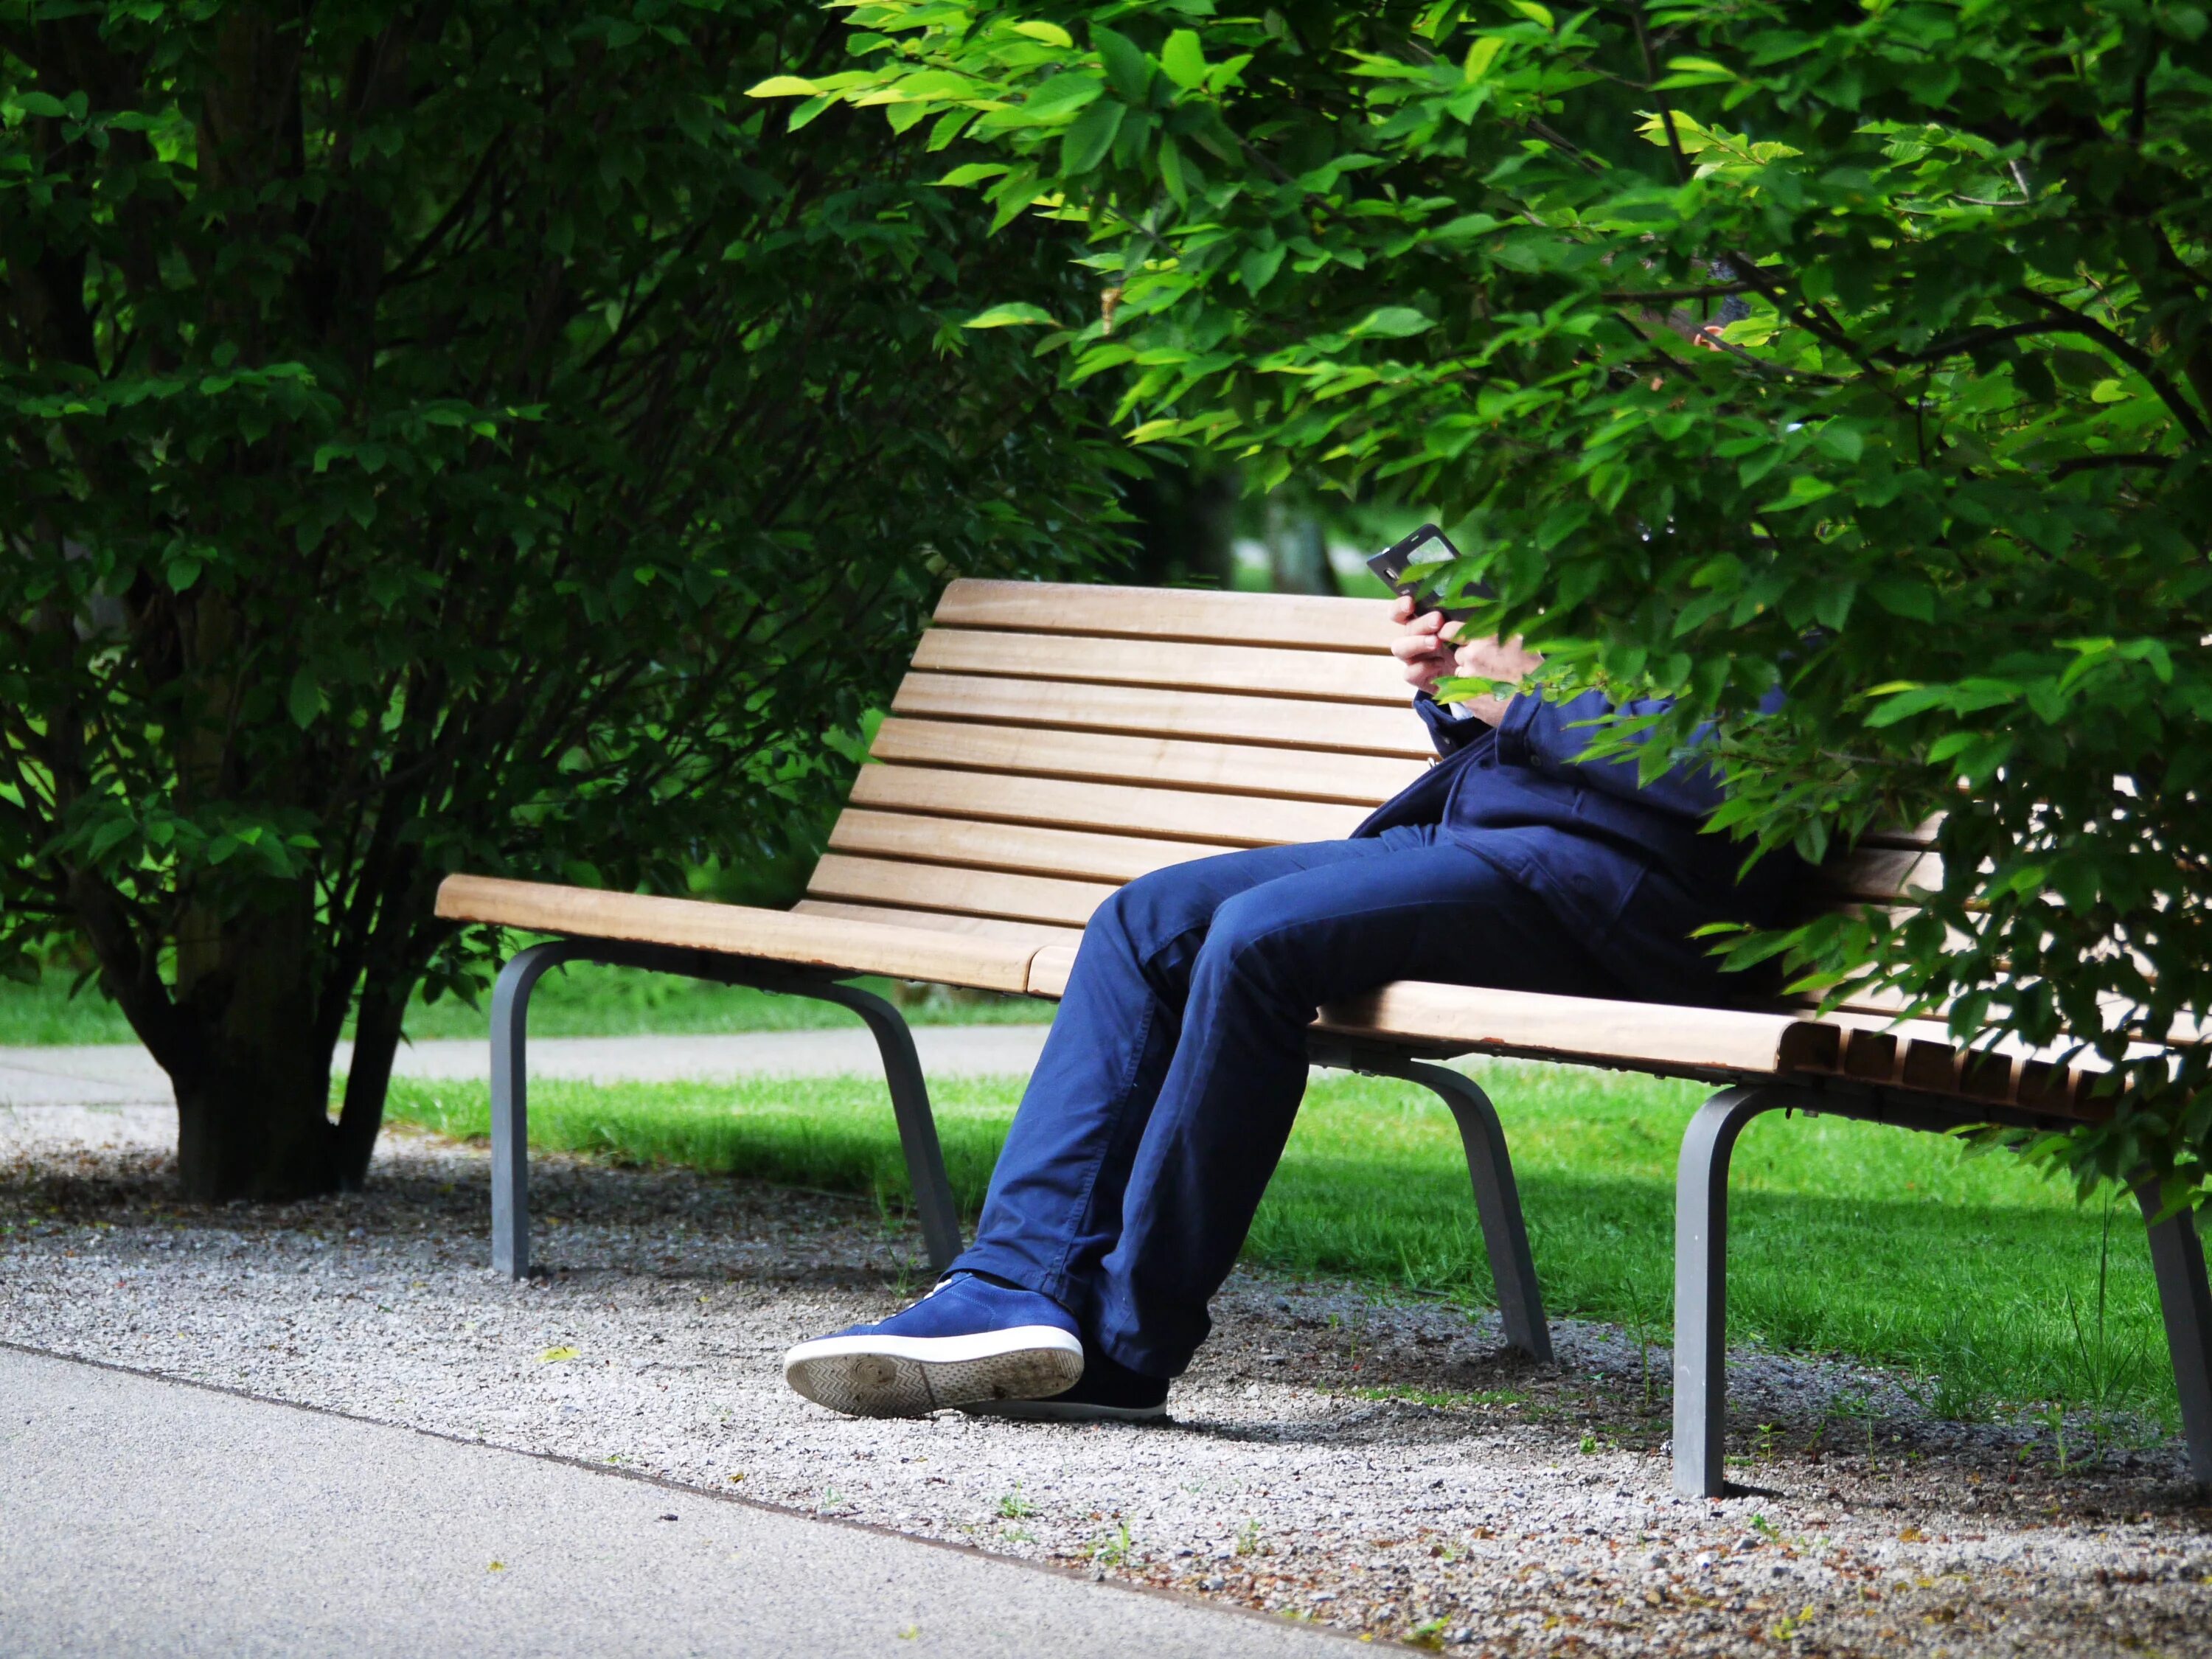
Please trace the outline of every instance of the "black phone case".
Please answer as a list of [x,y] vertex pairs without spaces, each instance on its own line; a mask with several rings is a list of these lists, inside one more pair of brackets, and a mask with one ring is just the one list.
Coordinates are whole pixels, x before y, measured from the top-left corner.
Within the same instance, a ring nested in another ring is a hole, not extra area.
[[[1404,573],[1412,562],[1412,553],[1429,541],[1439,543],[1451,559],[1461,556],[1457,549],[1435,524],[1426,524],[1365,561],[1372,571],[1401,594],[1412,594],[1422,611],[1437,611],[1450,621],[1461,620],[1473,614],[1469,609],[1442,606],[1426,588],[1404,580]],[[1476,584],[1473,591],[1484,600],[1496,598],[1495,592],[1486,581]]]

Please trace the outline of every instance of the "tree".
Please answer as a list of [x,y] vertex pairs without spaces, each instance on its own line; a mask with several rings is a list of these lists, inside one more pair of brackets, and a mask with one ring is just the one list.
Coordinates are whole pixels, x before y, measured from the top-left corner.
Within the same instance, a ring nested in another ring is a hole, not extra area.
[[[1112,544],[1114,447],[1010,331],[963,331],[957,296],[985,288],[1024,304],[1066,305],[1070,278],[1052,226],[987,240],[876,124],[836,112],[796,135],[738,94],[765,73],[830,62],[840,42],[821,20],[763,0],[203,5],[5,0],[0,34],[0,956],[20,964],[58,928],[89,940],[100,981],[176,1084],[183,1185],[199,1199],[310,1194],[362,1178],[410,994],[479,983],[489,941],[458,935],[430,915],[436,882],[457,866],[681,890],[685,866],[775,847],[838,787],[845,733],[886,687],[945,574],[1080,570]],[[356,1041],[339,1121],[328,1120],[333,1046],[350,1014]]]
[[1809,987],[1896,989],[1965,1035],[2085,1040],[2112,1067],[2108,1121],[2051,1148],[2087,1180],[2149,1168],[2185,1189],[2212,1170],[2208,898],[2212,898],[2212,38],[2197,7],[2117,0],[2010,5],[1618,0],[1565,12],[1531,0],[1388,0],[1354,9],[1292,0],[1224,17],[1206,0],[1024,6],[1009,0],[848,0],[857,67],[760,92],[869,105],[996,148],[944,179],[980,191],[1002,225],[1039,216],[1083,227],[1097,296],[1044,337],[1073,383],[1105,376],[1135,439],[1239,453],[1266,482],[1297,471],[1352,491],[1403,492],[1479,529],[1478,568],[1502,590],[1486,620],[1537,636],[1553,684],[1675,696],[1672,714],[1609,735],[1661,766],[1710,720],[1734,791],[1719,830],[1817,858],[1876,823],[1944,811],[1942,874],[1918,910],[1845,916],[1734,946],[1740,958],[1787,948]]

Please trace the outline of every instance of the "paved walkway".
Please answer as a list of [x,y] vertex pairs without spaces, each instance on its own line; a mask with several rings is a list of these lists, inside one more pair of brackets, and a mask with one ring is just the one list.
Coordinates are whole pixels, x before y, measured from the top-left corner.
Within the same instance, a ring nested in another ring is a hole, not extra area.
[[[527,1050],[532,1076],[645,1081],[771,1075],[829,1075],[881,1071],[874,1041],[865,1030],[849,1028],[721,1035],[531,1039]],[[146,1052],[134,1043],[77,1047],[0,1048],[0,1107],[39,1105],[110,1106],[174,1105],[168,1079]],[[919,1054],[927,1075],[1025,1075],[1033,1068],[1048,1027],[1039,1025],[918,1026],[913,1029]],[[488,1079],[489,1044],[483,1040],[437,1040],[402,1046],[395,1064],[395,1075],[434,1079]],[[340,1073],[350,1063],[350,1044],[341,1044],[335,1062]]]
[[9,1488],[0,1535],[0,1656],[301,1656],[714,1655],[903,1655],[1205,1656],[1206,1659],[1296,1659],[1344,1648],[1345,1638],[851,1526],[826,1522],[583,1467],[10,1349],[0,1349],[0,1455]]

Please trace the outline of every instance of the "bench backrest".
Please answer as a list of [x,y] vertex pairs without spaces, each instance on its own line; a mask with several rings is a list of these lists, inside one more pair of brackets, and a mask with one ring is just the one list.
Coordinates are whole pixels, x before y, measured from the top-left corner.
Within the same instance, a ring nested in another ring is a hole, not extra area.
[[[1340,836],[1426,767],[1434,751],[1389,644],[1397,633],[1385,600],[963,580],[947,588],[871,748],[877,764],[862,768],[800,910],[1073,944],[1096,906],[1120,884],[1169,864],[1221,851]],[[1837,898],[1894,902],[1907,884],[1934,878],[1919,838],[1902,836],[1863,850],[1830,871]]]

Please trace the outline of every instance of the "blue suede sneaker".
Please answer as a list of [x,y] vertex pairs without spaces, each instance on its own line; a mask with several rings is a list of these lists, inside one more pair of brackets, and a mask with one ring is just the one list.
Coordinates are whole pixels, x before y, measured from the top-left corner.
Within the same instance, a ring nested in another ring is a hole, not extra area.
[[1085,1350],[1073,1317],[1049,1297],[964,1272],[950,1274],[915,1304],[889,1319],[799,1344],[784,1356],[785,1380],[801,1396],[842,1413],[873,1417],[918,1416],[937,1409],[990,1401],[1038,1399],[1064,1391],[1083,1374]]

